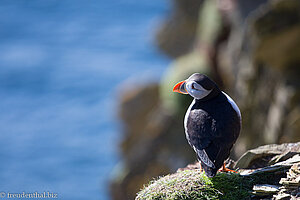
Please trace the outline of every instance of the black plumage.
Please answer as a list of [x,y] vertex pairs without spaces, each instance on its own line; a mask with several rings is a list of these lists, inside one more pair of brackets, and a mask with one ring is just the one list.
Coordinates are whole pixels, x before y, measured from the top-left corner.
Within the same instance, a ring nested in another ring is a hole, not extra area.
[[229,156],[232,148],[239,135],[241,124],[241,119],[240,112],[238,108],[231,98],[221,91],[215,83],[207,77],[201,74],[195,74],[185,81],[185,84],[195,82],[203,87],[205,90],[210,91],[208,95],[200,99],[195,98],[195,97],[186,114],[184,122],[187,141],[195,151],[203,169],[208,177],[213,177],[222,166],[224,162]]
[[219,168],[223,165],[224,161],[228,158],[232,147],[238,137],[240,130],[240,120],[237,112],[234,110],[224,94],[220,92],[217,96],[207,101],[194,100],[187,114],[185,122],[186,136],[189,143],[193,148],[195,150],[203,168],[208,176],[210,177],[214,176]]

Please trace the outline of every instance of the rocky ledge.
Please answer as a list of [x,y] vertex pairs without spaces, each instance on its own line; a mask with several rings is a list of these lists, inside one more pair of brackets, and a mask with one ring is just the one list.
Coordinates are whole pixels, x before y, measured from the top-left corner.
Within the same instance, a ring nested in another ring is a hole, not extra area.
[[239,173],[226,173],[220,172],[213,178],[208,178],[199,168],[199,163],[191,164],[184,168],[178,169],[176,173],[164,176],[152,181],[141,190],[137,195],[136,200],[157,199],[167,199],[171,200],[180,199],[228,199],[232,200],[239,199],[272,199],[276,200],[295,199],[300,199],[300,142],[296,143],[289,143],[278,145],[266,145],[248,151],[237,161],[228,161],[227,166],[234,168]]

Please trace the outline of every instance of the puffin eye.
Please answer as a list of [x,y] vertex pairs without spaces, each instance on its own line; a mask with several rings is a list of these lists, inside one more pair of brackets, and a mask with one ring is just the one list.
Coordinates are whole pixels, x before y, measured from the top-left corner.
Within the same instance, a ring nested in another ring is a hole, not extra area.
[[195,86],[195,84],[193,82],[191,86],[193,88],[191,89],[196,89]]
[[195,89],[194,84],[193,82],[191,85],[192,90],[193,89]]

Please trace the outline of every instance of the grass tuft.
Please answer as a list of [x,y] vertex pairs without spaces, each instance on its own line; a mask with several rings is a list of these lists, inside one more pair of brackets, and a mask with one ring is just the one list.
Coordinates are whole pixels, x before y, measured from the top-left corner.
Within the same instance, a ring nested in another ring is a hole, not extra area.
[[234,200],[247,199],[254,183],[253,179],[241,176],[237,174],[229,173],[219,173],[213,178],[208,178],[204,173],[199,170],[186,170],[162,177],[157,180],[152,181],[141,190],[137,195],[136,200],[156,200],[160,199],[173,200],[203,200],[207,199],[212,200],[222,199],[227,200]]

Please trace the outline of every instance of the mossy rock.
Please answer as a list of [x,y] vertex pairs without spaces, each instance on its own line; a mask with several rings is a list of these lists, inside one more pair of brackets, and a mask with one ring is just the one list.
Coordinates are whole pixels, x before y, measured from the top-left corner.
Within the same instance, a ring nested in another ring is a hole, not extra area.
[[209,199],[213,200],[220,199],[232,200],[249,199],[251,194],[250,191],[251,191],[255,181],[253,178],[249,177],[241,176],[237,174],[229,173],[218,173],[214,178],[208,178],[204,173],[199,170],[185,170],[169,175],[165,176],[155,181],[150,182],[149,185],[144,187],[144,189],[139,192],[135,200],[156,200],[160,199],[175,200],[183,199],[184,200],[194,200]]

